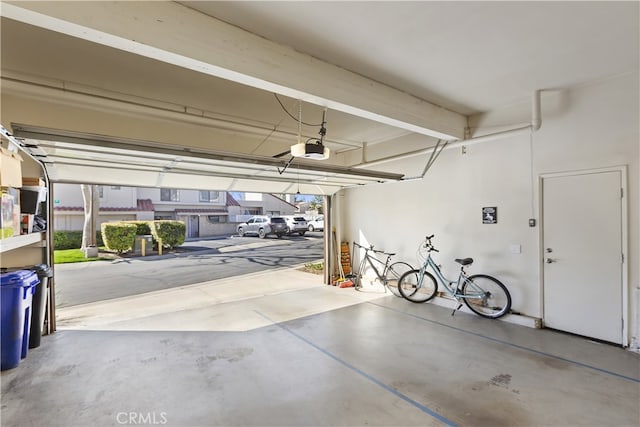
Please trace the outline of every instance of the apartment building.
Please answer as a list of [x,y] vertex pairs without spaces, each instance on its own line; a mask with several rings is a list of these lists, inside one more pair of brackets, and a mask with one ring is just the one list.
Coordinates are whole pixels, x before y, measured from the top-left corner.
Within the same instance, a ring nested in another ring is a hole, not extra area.
[[[235,232],[236,224],[244,221],[253,215],[289,215],[295,213],[298,207],[284,199],[268,193],[251,193],[165,188],[149,188],[96,185],[99,196],[99,207],[98,226],[104,222],[163,219],[184,221],[187,227],[187,238],[206,237],[230,234]],[[54,230],[82,230],[84,218],[84,208],[82,192],[80,184],[54,184]]]

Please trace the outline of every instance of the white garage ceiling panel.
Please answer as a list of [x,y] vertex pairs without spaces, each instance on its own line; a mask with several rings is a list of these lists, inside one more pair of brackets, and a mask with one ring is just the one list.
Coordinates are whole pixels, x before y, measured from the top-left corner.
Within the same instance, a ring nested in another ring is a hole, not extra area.
[[14,135],[22,140],[24,146],[30,153],[44,164],[51,181],[58,182],[149,187],[276,193],[293,193],[330,195],[344,188],[378,182],[401,179],[404,175],[338,166],[319,161],[307,161],[296,159],[287,166],[290,156],[279,158],[200,150],[193,150],[145,141],[126,140],[99,135],[92,135],[13,124]]

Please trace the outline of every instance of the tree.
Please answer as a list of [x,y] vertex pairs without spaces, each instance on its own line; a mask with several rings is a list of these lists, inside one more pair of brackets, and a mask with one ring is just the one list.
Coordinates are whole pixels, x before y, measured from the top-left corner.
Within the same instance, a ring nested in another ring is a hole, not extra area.
[[316,210],[319,214],[323,214],[324,200],[322,196],[316,195],[310,203],[309,206],[312,210]]
[[81,189],[83,197],[84,207],[84,220],[82,242],[81,249],[84,250],[90,246],[96,246],[96,239],[97,221],[99,209],[99,200],[98,185],[81,184]]

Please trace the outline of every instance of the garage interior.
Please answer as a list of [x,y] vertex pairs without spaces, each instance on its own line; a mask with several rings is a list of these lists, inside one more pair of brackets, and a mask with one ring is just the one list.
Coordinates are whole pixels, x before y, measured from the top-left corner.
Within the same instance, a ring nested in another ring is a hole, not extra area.
[[[640,254],[639,250],[640,78],[640,3],[627,2],[1,2],[1,120],[24,153],[23,172],[54,182],[324,195],[327,205],[327,229],[335,227],[338,240],[376,245],[415,265],[416,249],[425,235],[436,234],[443,270],[454,276],[454,258],[474,256],[472,271],[500,276],[513,295],[512,313],[497,322],[462,312],[450,315],[455,302],[440,297],[436,303],[416,304],[391,296],[354,299],[340,308],[290,316],[274,298],[224,307],[235,316],[262,320],[242,330],[201,330],[175,317],[159,329],[128,326],[118,330],[67,330],[52,332],[17,368],[2,372],[2,426],[155,424],[183,426],[218,425],[637,425],[640,421]],[[44,247],[2,251],[2,267],[52,258],[49,232]],[[315,296],[297,302],[307,310],[329,293],[345,292],[327,285],[332,267],[329,262],[323,279],[311,284]],[[291,148],[303,141],[329,149],[327,160],[292,157]],[[266,283],[280,280],[291,272],[274,272],[251,278]],[[481,215],[485,207],[497,208],[497,222],[483,223]]]

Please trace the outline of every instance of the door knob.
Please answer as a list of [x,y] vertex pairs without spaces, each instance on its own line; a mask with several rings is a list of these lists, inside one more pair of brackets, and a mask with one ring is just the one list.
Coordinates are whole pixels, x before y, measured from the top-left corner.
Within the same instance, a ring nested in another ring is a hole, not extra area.
[[556,261],[550,258],[546,258],[545,261],[547,264],[551,264],[552,263]]

